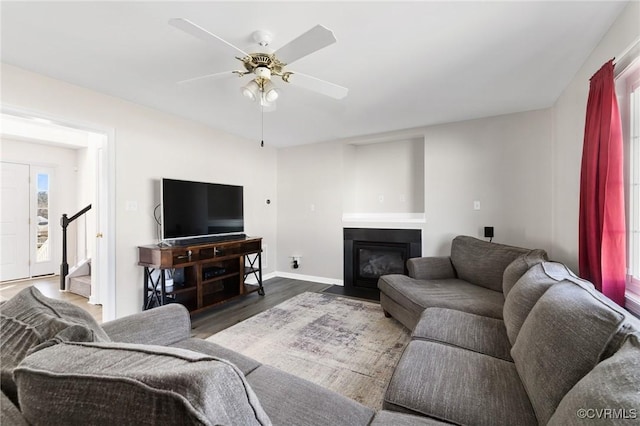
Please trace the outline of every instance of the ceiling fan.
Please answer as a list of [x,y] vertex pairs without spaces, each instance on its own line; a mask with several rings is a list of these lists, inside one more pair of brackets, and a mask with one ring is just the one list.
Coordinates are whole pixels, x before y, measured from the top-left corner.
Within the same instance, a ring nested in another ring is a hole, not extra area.
[[272,39],[272,34],[267,31],[254,31],[253,38],[260,47],[256,53],[248,53],[185,18],[175,18],[170,20],[169,24],[191,35],[217,47],[223,46],[241,62],[244,69],[228,71],[205,75],[181,81],[180,83],[188,83],[205,79],[214,79],[234,75],[240,76],[251,75],[253,79],[241,88],[244,96],[254,101],[258,101],[264,110],[275,110],[275,101],[278,97],[280,89],[271,82],[272,77],[277,76],[283,81],[337,99],[343,99],[347,94],[349,89],[308,75],[286,69],[288,65],[312,53],[336,42],[333,32],[321,25],[317,25],[280,48],[274,52],[267,47]]

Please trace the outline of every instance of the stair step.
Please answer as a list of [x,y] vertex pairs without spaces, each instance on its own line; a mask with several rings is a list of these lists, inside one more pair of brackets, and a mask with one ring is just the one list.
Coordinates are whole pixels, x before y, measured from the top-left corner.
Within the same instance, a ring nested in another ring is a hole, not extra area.
[[69,286],[68,291],[86,298],[89,298],[91,294],[91,275],[84,275],[82,276],[77,276],[69,278]]

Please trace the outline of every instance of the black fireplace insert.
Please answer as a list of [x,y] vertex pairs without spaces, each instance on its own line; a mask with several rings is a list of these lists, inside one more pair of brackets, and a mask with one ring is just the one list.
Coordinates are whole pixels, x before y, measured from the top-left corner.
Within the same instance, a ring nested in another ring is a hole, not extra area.
[[377,291],[377,281],[380,276],[390,274],[407,274],[406,261],[410,258],[421,256],[421,230],[407,229],[344,228],[344,283],[345,289],[363,289]]

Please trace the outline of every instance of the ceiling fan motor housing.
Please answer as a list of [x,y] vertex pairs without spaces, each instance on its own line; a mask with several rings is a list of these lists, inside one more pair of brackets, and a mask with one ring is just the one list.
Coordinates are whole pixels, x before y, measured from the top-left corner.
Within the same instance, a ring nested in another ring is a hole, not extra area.
[[241,59],[247,71],[261,77],[270,79],[271,75],[282,75],[282,70],[285,64],[281,63],[273,54],[261,53],[252,53]]

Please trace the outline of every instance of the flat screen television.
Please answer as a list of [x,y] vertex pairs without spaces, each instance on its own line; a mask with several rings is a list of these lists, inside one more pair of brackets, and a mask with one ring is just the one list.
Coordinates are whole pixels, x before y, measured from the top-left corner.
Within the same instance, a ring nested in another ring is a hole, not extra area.
[[161,184],[161,225],[163,241],[199,237],[240,234],[244,233],[243,204],[243,186],[188,181],[163,178]]

